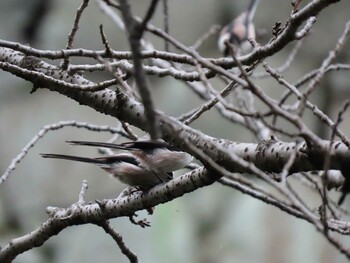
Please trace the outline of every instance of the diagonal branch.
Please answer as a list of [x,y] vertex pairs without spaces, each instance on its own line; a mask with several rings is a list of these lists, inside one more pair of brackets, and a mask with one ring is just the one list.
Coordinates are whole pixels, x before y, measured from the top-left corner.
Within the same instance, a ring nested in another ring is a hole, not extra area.
[[151,92],[148,81],[147,77],[143,68],[141,50],[141,43],[140,41],[147,23],[152,16],[155,10],[156,5],[158,1],[153,0],[145,18],[141,24],[133,18],[131,11],[131,7],[126,0],[119,0],[120,5],[124,20],[124,23],[127,29],[129,41],[131,48],[134,67],[134,75],[136,83],[140,93],[145,110],[146,117],[148,121],[149,131],[151,139],[156,139],[160,137],[160,134],[158,126],[158,122],[153,101],[151,97]]
[[115,240],[121,251],[129,260],[132,263],[138,263],[139,261],[136,254],[133,253],[126,245],[121,235],[114,230],[110,224],[111,223],[107,220],[101,223],[97,224],[99,225],[104,229],[107,234],[108,234]]
[[[158,118],[163,139],[170,141],[181,149],[190,153],[197,157],[202,161],[195,151],[192,150],[184,144],[184,139],[188,141],[206,154],[225,168],[231,171],[240,172],[249,172],[252,171],[245,166],[232,159],[232,153],[241,159],[251,162],[260,169],[267,172],[281,172],[285,163],[287,162],[292,151],[293,143],[288,143],[271,140],[263,141],[259,144],[251,143],[237,143],[212,137],[185,125],[177,120],[162,113],[156,112]],[[41,87],[60,93],[75,100],[81,104],[89,106],[102,113],[112,116],[144,130],[149,131],[147,123],[147,117],[143,106],[129,97],[120,90],[114,91],[108,89],[94,92],[85,91],[69,88],[58,83],[53,83],[46,87],[43,82]],[[328,150],[329,144],[327,141],[316,140],[312,149],[307,148],[307,145],[303,144],[290,171],[292,173],[300,171],[321,170],[324,158],[323,154]],[[342,142],[336,142],[331,146],[334,153],[332,156],[330,169],[336,169],[341,170],[344,165],[349,162],[350,154],[348,148]],[[71,76],[64,72],[50,70],[55,67],[45,62],[41,62],[43,68],[35,70],[42,70],[42,74],[48,74],[55,79],[61,79],[63,74],[65,80],[70,83],[92,85],[92,82],[76,74]],[[7,49],[3,50],[3,55],[0,48],[0,56],[6,59],[9,64],[20,64],[24,56],[20,53]],[[22,75],[7,69],[10,72],[22,78],[35,82],[35,78],[31,80],[29,76]]]

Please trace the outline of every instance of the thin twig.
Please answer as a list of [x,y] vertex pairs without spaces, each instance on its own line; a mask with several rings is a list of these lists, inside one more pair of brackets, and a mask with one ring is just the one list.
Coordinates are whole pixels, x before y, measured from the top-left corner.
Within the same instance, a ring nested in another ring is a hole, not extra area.
[[[71,49],[73,46],[74,38],[79,28],[79,22],[82,14],[86,7],[88,6],[89,0],[83,0],[82,4],[81,4],[77,10],[73,25],[73,26],[69,34],[68,35],[68,39],[66,47],[66,49]],[[69,62],[69,58],[65,58],[61,66],[62,69],[65,70],[68,68]]]
[[117,244],[123,254],[128,258],[131,263],[138,263],[139,261],[136,254],[131,251],[126,245],[121,235],[113,229],[108,220],[107,220],[97,224],[100,226],[104,229],[106,233],[110,235]]
[[85,195],[87,191],[88,187],[87,180],[83,180],[80,193],[79,194],[78,200],[77,204],[82,205],[84,205],[86,203],[85,199]]
[[15,169],[18,164],[25,158],[31,148],[33,148],[39,140],[45,136],[49,131],[53,131],[61,129],[65,127],[71,127],[82,128],[86,129],[90,131],[103,132],[109,132],[113,134],[117,133],[125,137],[129,137],[126,133],[122,131],[118,128],[117,129],[112,127],[106,126],[101,126],[90,124],[84,122],[70,121],[62,121],[60,122],[44,126],[30,141],[21,151],[11,162],[9,166],[0,178],[0,185],[8,179],[8,178]]
[[[163,0],[163,6],[164,26],[164,33],[165,31],[168,35],[169,33],[169,15],[168,0]],[[169,52],[169,43],[165,38],[165,51]]]

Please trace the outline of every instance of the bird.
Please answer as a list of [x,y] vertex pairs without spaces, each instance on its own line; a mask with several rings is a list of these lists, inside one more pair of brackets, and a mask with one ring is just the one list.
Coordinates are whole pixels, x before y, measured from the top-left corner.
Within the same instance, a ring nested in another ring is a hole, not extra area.
[[159,175],[163,178],[175,171],[183,168],[193,161],[193,157],[192,156],[165,142],[165,141],[158,139],[160,140],[142,140],[122,143],[120,144],[86,141],[66,141],[69,143],[75,145],[102,147],[114,149],[126,150],[130,152],[140,160],[141,165],[146,169],[154,172]]
[[248,39],[253,39],[254,41],[256,36],[255,33],[255,27],[253,23],[253,18],[255,14],[259,0],[250,0],[247,10],[234,19],[233,21],[224,27],[219,34],[218,45],[219,50],[226,56],[230,55],[230,50],[226,43],[227,42],[231,43],[236,49],[236,54],[239,55],[249,52],[252,48],[252,46]]
[[119,144],[90,141],[66,141],[73,145],[103,147],[112,149],[127,150],[127,153],[121,153],[103,157],[93,158],[56,154],[41,154],[42,157],[49,158],[63,159],[95,164],[109,173],[115,178],[130,186],[137,186],[145,188],[150,188],[155,185],[173,180],[173,172],[183,168],[191,162],[193,157],[187,153],[181,151],[177,148],[169,144],[162,140],[141,140],[139,141],[127,142]]
[[166,176],[158,175],[153,171],[149,170],[142,166],[142,162],[134,155],[129,153],[121,153],[108,156],[93,158],[84,157],[59,154],[39,154],[44,158],[49,158],[62,159],[81,162],[89,163],[94,164],[101,168],[110,174],[116,179],[125,184],[132,187],[138,187],[142,190],[147,190],[158,184],[170,181],[173,177],[171,172],[166,173]]

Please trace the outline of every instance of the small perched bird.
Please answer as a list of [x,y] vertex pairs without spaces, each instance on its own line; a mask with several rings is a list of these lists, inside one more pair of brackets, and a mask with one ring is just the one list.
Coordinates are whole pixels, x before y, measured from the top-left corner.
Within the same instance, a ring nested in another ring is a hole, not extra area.
[[141,165],[148,170],[156,172],[155,173],[164,177],[169,173],[183,168],[187,165],[193,160],[192,156],[186,153],[181,151],[177,148],[161,140],[157,140],[153,141],[141,141],[129,142],[118,144],[98,142],[82,141],[67,141],[74,145],[94,146],[115,149],[128,150],[140,160]]
[[228,46],[227,47],[226,42],[230,42],[236,47],[236,51],[238,55],[249,52],[252,48],[251,42],[249,43],[248,39],[255,39],[255,28],[253,22],[253,17],[254,17],[259,0],[250,0],[250,2],[247,11],[242,13],[230,23],[223,28],[220,33],[218,41],[218,49],[222,52],[224,56],[228,56],[230,54]]
[[102,147],[114,149],[128,150],[128,153],[118,154],[96,158],[91,158],[57,154],[41,154],[42,157],[49,158],[63,159],[94,164],[111,174],[113,177],[130,186],[138,186],[147,189],[161,183],[170,181],[174,177],[172,172],[183,168],[192,161],[192,156],[160,140],[155,141],[143,141],[129,142],[118,144],[100,142],[84,141],[67,141],[74,145]]
[[75,156],[56,154],[40,154],[44,158],[52,158],[69,160],[88,163],[94,164],[101,168],[113,176],[113,177],[130,186],[136,187],[140,187],[143,189],[148,189],[154,186],[163,182],[166,182],[172,179],[172,173],[168,173],[166,177],[163,178],[159,175],[152,171],[145,169],[141,164],[140,160],[132,154],[126,153],[121,154],[117,154],[109,156],[95,158],[91,158]]

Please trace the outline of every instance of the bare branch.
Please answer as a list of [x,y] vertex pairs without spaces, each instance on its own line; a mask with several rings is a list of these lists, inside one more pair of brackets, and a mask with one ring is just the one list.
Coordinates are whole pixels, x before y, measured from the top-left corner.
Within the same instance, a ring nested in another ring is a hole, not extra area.
[[133,55],[134,73],[135,80],[141,96],[148,122],[150,135],[152,139],[158,139],[160,136],[158,125],[158,121],[157,116],[154,109],[154,104],[151,97],[151,93],[150,89],[149,84],[143,69],[141,53],[141,45],[140,41],[143,34],[145,28],[149,20],[152,16],[156,6],[159,0],[153,0],[144,20],[141,24],[133,18],[130,7],[126,0],[119,0],[120,5],[124,20],[129,33],[128,37],[132,52]]
[[131,263],[135,263],[139,262],[136,254],[135,254],[128,248],[123,240],[122,236],[114,230],[111,226],[109,221],[104,221],[98,224],[99,225],[105,230],[105,232],[108,234],[112,237],[119,247],[122,253],[128,258]]
[[82,122],[70,121],[61,121],[61,122],[48,125],[45,125],[30,141],[12,161],[9,166],[0,178],[0,185],[6,181],[11,174],[15,169],[17,165],[25,158],[28,153],[30,149],[34,147],[40,139],[44,137],[49,131],[53,131],[67,127],[71,127],[82,128],[86,129],[90,131],[103,132],[109,132],[113,134],[117,133],[125,137],[128,137],[128,135],[119,129],[107,126],[99,126]]
[[[82,14],[86,7],[88,6],[89,0],[83,0],[82,4],[81,4],[76,13],[76,15],[74,21],[73,26],[69,34],[68,35],[68,41],[66,47],[66,49],[71,49],[73,46],[74,38],[79,28],[79,22]],[[62,69],[66,70],[68,68],[69,60],[68,58],[65,58],[63,64],[61,65]]]
[[84,205],[86,203],[85,199],[85,195],[87,191],[88,187],[87,180],[83,180],[81,190],[79,194],[78,200],[77,204],[82,205]]

